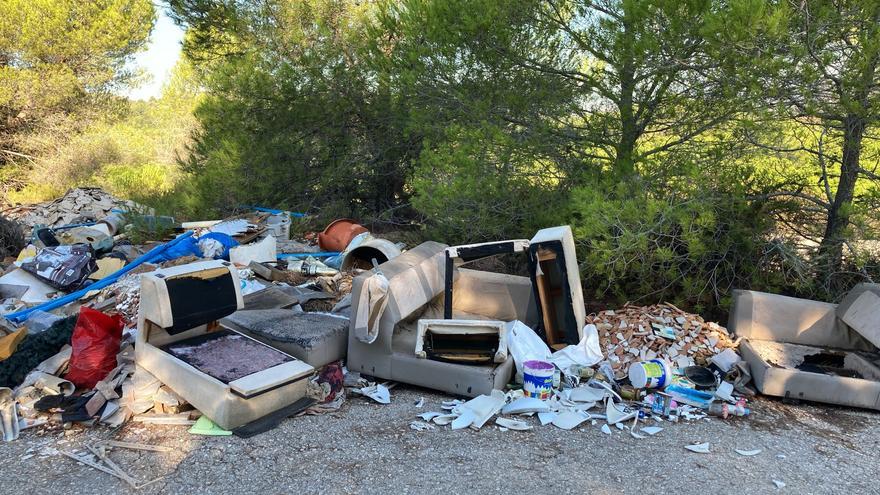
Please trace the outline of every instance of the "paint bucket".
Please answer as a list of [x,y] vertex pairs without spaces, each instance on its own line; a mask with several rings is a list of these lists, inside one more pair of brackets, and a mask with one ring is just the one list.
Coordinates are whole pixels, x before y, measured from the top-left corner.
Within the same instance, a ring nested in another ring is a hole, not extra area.
[[555,368],[553,364],[543,361],[533,360],[523,362],[523,369],[524,385],[523,389],[525,397],[532,397],[544,400],[549,399],[552,393],[553,379]]
[[291,222],[289,214],[283,213],[270,216],[267,220],[267,227],[268,229],[276,239],[285,240],[289,240],[290,236],[290,226]]
[[646,388],[663,388],[670,384],[672,376],[672,371],[670,366],[666,361],[658,359],[634,363],[630,366],[628,374],[631,385],[637,389]]

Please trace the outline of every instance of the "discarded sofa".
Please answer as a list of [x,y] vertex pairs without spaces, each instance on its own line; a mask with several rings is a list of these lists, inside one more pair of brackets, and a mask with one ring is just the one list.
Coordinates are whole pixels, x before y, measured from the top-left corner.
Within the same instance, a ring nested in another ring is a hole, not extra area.
[[295,402],[305,395],[307,380],[314,370],[311,366],[287,354],[221,325],[218,320],[243,307],[240,280],[231,262],[205,261],[159,270],[141,275],[141,294],[135,355],[136,363],[151,373],[224,429],[233,429],[251,422]]
[[840,315],[852,307],[753,291],[735,290],[728,329],[742,339],[739,350],[750,369],[756,386],[762,394],[797,400],[805,400],[880,410],[880,354],[875,344],[845,323]]
[[[569,225],[540,229],[531,240],[519,239],[446,247],[446,274],[453,273],[456,266],[494,255],[524,253],[528,255],[529,272],[537,308],[538,319],[537,332],[551,349],[559,350],[567,345],[578,344],[581,340],[586,315],[573,235]],[[444,317],[450,318],[452,304],[456,298],[451,279],[446,278]]]
[[[354,278],[352,292],[352,317],[349,331],[347,364],[350,370],[374,376],[439,390],[454,394],[473,397],[503,388],[510,379],[515,366],[509,354],[501,363],[465,364],[419,357],[416,353],[419,319],[442,319],[444,310],[445,252],[447,246],[436,242],[426,242],[375,268]],[[452,304],[453,320],[489,320],[506,321],[519,320],[531,326],[537,323],[537,314],[529,278],[460,268],[454,268],[451,275],[455,297]],[[372,328],[376,331],[365,336],[364,328]],[[362,305],[369,305],[376,311],[365,311]]]

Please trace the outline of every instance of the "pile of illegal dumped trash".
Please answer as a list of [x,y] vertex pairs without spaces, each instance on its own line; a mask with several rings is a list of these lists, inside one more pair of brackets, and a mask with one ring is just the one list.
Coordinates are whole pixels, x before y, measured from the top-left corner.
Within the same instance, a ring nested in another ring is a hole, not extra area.
[[[351,393],[387,405],[396,382],[442,391],[452,396],[436,411],[421,412],[409,426],[414,430],[482,428],[492,420],[500,430],[527,430],[545,424],[569,431],[589,424],[610,435],[615,427],[638,439],[658,434],[668,422],[750,416],[749,398],[758,392],[878,409],[880,366],[879,286],[868,284],[855,288],[839,306],[749,291],[735,291],[729,329],[666,303],[586,313],[573,235],[568,225],[539,230],[532,238],[453,246],[431,241],[407,247],[376,236],[351,219],[335,220],[322,231],[291,239],[292,220],[303,214],[250,206],[230,218],[183,223],[91,190],[75,190],[51,204],[50,216],[37,219],[40,210],[17,206],[11,214],[28,214],[29,245],[0,266],[0,427],[7,442],[29,427],[49,431],[73,424],[118,426],[128,421],[189,426],[192,434],[252,436],[271,429],[287,417],[338,410]],[[499,255],[522,256],[526,273],[515,275],[476,269],[479,260]],[[130,482],[99,450],[90,454],[63,454]],[[145,225],[159,227],[151,240],[132,233]],[[695,452],[708,452],[708,444],[685,446]]]
[[[0,274],[0,408],[2,435],[9,442],[23,429],[51,430],[69,424],[118,426],[127,421],[170,424],[193,424],[203,414],[184,397],[139,364],[137,335],[141,328],[142,276],[209,264],[224,268],[234,285],[235,307],[227,313],[229,326],[248,325],[247,317],[273,315],[282,326],[294,320],[311,329],[311,344],[322,339],[334,340],[337,348],[347,329],[352,276],[363,270],[362,252],[381,263],[401,252],[398,246],[373,236],[354,222],[336,222],[346,229],[331,229],[312,238],[328,237],[322,244],[290,239],[291,213],[248,207],[238,216],[215,221],[177,222],[173,218],[153,216],[146,208],[114,198],[98,188],[72,189],[63,198],[41,205],[11,207],[2,213],[18,220],[27,231],[28,244],[16,258],[3,259]],[[167,237],[132,243],[132,229],[146,225],[161,226],[154,231]],[[275,349],[259,342],[273,338],[263,319],[248,341],[277,354]],[[341,399],[318,381],[319,373],[309,383],[309,393],[323,399]],[[201,297],[209,311],[220,302],[200,291],[206,287],[186,287],[181,297]],[[323,367],[344,356],[344,348],[319,356],[315,364]],[[175,317],[191,320],[194,308],[181,309],[174,301]],[[154,309],[162,304],[151,297],[148,302]],[[367,251],[355,251],[360,245],[373,246]],[[344,272],[338,269],[344,262],[350,268]],[[297,360],[285,354],[282,360]]]

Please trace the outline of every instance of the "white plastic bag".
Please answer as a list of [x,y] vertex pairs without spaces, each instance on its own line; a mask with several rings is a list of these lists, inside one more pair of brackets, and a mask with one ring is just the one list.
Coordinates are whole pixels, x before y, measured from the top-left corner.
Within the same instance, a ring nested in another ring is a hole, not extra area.
[[583,339],[576,345],[570,345],[552,354],[549,361],[557,366],[562,372],[567,372],[571,366],[577,365],[586,367],[594,365],[604,359],[599,343],[597,328],[594,324],[587,324],[583,329]]
[[516,376],[517,382],[522,382],[523,368],[523,362],[530,360],[537,360],[548,361],[551,356],[551,351],[544,341],[530,328],[519,320],[506,323],[508,343],[508,350],[510,354],[514,359],[517,371]]

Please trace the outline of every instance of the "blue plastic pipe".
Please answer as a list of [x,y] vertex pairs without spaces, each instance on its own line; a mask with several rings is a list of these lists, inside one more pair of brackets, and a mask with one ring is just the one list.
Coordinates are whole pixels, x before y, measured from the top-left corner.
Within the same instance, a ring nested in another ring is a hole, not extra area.
[[137,258],[127,265],[104,278],[80,290],[27,309],[5,315],[6,319],[16,324],[22,323],[29,317],[31,313],[38,310],[49,311],[66,305],[77,300],[90,291],[102,289],[114,283],[120,278],[137,267],[145,263],[152,261],[165,251],[185,239],[190,237],[195,233],[192,231],[187,231],[173,240],[161,245],[155,247],[143,255]]
[[[275,214],[280,214],[285,212],[283,210],[267,208],[263,207],[248,205],[243,205],[239,207],[243,209],[248,209]],[[289,212],[291,217],[302,218],[307,216],[306,214],[297,212]]]
[[341,254],[340,252],[318,252],[314,253],[282,253],[277,255],[277,258],[281,259],[284,258],[294,258],[317,257],[330,257],[337,256]]

